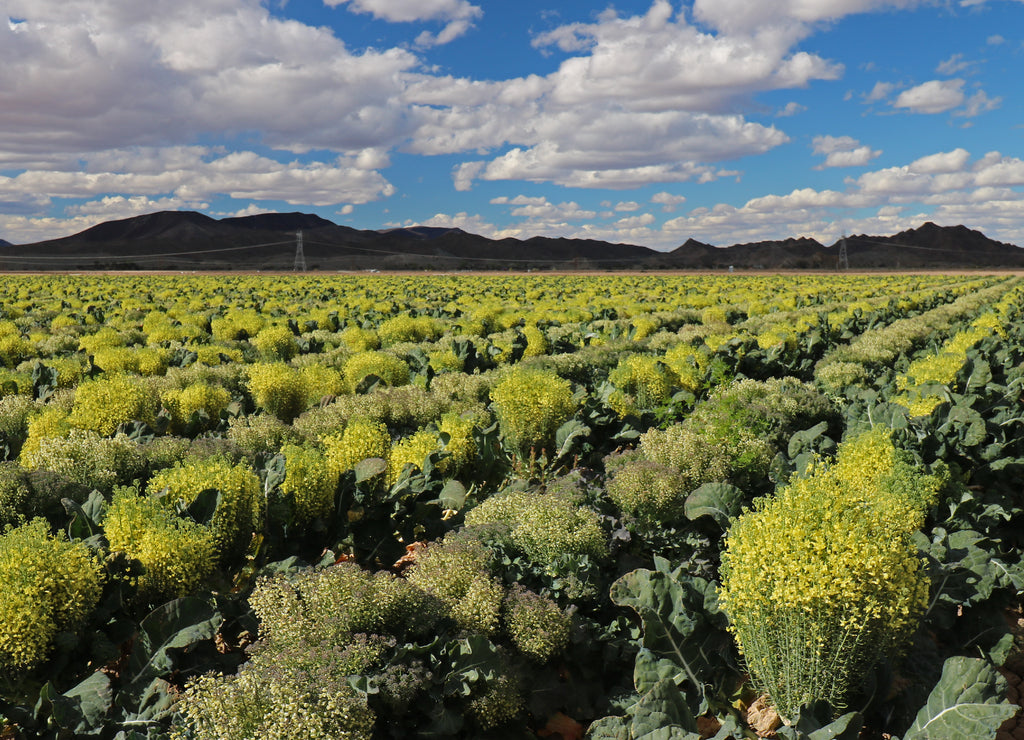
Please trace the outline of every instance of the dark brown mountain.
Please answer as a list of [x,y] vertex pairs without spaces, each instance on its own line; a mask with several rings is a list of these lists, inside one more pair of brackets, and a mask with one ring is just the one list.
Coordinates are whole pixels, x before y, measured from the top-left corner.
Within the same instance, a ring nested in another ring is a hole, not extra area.
[[[167,269],[291,270],[295,264],[300,231],[306,267],[320,270],[411,269],[457,270],[472,269],[757,269],[837,269],[840,251],[839,242],[827,247],[812,239],[798,238],[717,247],[691,239],[671,252],[658,252],[644,247],[591,240],[540,237],[494,240],[458,229],[417,226],[376,231],[348,228],[309,213],[273,213],[218,219],[194,212],[162,212],[103,223],[68,237],[25,245],[4,245],[0,253],[0,270]],[[845,239],[849,265],[854,269],[1024,268],[1024,249],[996,241],[963,226],[943,227],[927,222],[920,227],[891,236],[852,236]]]

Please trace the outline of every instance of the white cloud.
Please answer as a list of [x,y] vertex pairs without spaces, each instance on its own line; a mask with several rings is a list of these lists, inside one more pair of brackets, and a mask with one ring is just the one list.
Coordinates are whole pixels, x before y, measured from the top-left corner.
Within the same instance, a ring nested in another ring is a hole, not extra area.
[[849,136],[834,137],[829,135],[815,137],[812,142],[812,148],[815,154],[826,154],[826,160],[815,168],[819,170],[829,168],[863,166],[880,155],[882,150],[872,150],[869,146],[861,145],[859,141]]
[[792,101],[787,104],[775,114],[778,117],[789,117],[797,115],[807,110],[807,107]]
[[482,9],[464,0],[324,0],[327,5],[334,7],[348,2],[347,7],[354,12],[371,14],[376,18],[394,22],[442,21],[447,23],[441,31],[435,34],[428,31],[421,32],[416,39],[416,46],[429,47],[447,44],[469,31],[483,14]]
[[868,12],[885,8],[907,8],[919,4],[920,0],[760,0],[754,3],[747,0],[694,0],[694,16],[721,30],[737,33],[757,33],[769,28],[789,29],[791,33],[804,32],[807,26],[824,21],[834,21],[848,15]]
[[805,52],[790,53],[794,38],[768,33],[755,37],[706,34],[688,23],[681,14],[673,17],[672,5],[666,0],[655,0],[646,15],[621,18],[613,13],[605,13],[597,24],[573,24],[572,33],[589,40],[589,54],[570,58],[563,62],[553,78],[552,100],[562,105],[575,105],[595,101],[627,101],[638,110],[680,110],[714,112],[725,110],[735,98],[759,91],[800,87],[815,79],[835,79],[842,74],[842,66]]
[[621,201],[614,206],[614,210],[617,212],[631,212],[640,210],[641,204],[634,201]]
[[655,0],[644,15],[625,17],[606,10],[595,23],[563,26],[533,39],[536,46],[556,45],[586,52],[563,61],[554,73],[499,82],[486,82],[422,76],[410,87],[406,99],[416,104],[415,114],[420,124],[406,150],[421,154],[451,154],[475,149],[481,155],[504,149],[481,167],[480,161],[467,162],[453,170],[456,189],[469,190],[474,179],[531,181],[590,188],[630,188],[656,182],[708,181],[735,173],[711,164],[762,153],[789,140],[781,130],[746,120],[730,110],[756,92],[802,86],[816,79],[835,79],[842,68],[815,55],[791,52],[792,39],[769,33],[752,39],[710,35],[687,23],[666,0]]
[[952,79],[950,80],[933,80],[926,82],[902,92],[892,103],[894,107],[908,109],[912,113],[933,114],[945,112],[962,104],[966,98],[963,91],[964,79]]
[[969,152],[961,147],[948,152],[942,152],[930,155],[917,159],[908,166],[909,171],[918,174],[932,174],[961,172],[965,170],[970,158]]
[[[572,222],[565,216],[580,208],[575,203],[553,204],[543,197],[519,195],[494,198],[491,203],[523,208],[513,223],[489,233],[524,238],[536,235],[599,239],[671,250],[690,237],[719,246],[804,235],[830,245],[845,233],[890,234],[919,226],[925,220],[952,225],[961,223],[981,230],[990,237],[1024,246],[1024,159],[991,152],[974,160],[965,149],[956,149],[924,156],[902,166],[879,169],[848,180],[846,190],[798,188],[784,194],[764,194],[739,205],[720,203],[710,207],[699,207],[659,225],[651,213],[638,213],[617,219],[615,210],[598,213],[600,219],[616,219],[608,223]],[[856,150],[861,145],[854,138],[822,137],[818,143],[821,153]],[[653,196],[651,202],[678,205],[685,199],[665,192]],[[485,219],[460,213],[461,221],[441,220],[440,224],[464,223],[468,227]],[[601,205],[612,209],[612,201]]]
[[390,146],[406,135],[412,123],[402,99],[403,74],[419,63],[412,53],[398,49],[352,53],[331,31],[272,16],[258,0],[159,0],[140,6],[115,0],[7,0],[7,13],[25,19],[16,32],[0,24],[0,158],[75,154],[131,145],[172,145],[193,141],[200,135],[259,131],[266,144],[296,151],[324,148],[346,151],[369,146]]
[[861,146],[849,151],[839,151],[828,154],[824,162],[815,168],[820,169],[843,167],[858,167],[865,166],[870,162],[882,154],[881,150],[873,150],[868,146]]
[[539,203],[532,199],[510,211],[512,216],[537,220],[553,220],[564,221],[592,219],[598,214],[594,211],[583,209],[575,202],[565,202],[558,204],[551,203],[545,198],[541,198]]
[[983,90],[979,90],[966,101],[965,110],[953,113],[957,116],[974,117],[982,113],[999,108],[1002,102],[1002,97],[989,98]]
[[666,213],[670,213],[676,210],[676,208],[687,200],[685,196],[677,195],[662,191],[652,196],[651,201],[653,203],[662,205],[662,211]]
[[875,102],[886,99],[892,92],[898,88],[898,84],[879,81],[873,87],[871,91],[863,96],[866,103]]
[[433,20],[448,20],[468,18],[476,18],[482,16],[482,9],[464,0],[323,0],[327,6],[336,7],[347,2],[347,7],[354,12],[371,14],[376,18],[394,22],[409,22]]
[[971,68],[977,64],[976,62],[966,61],[963,53],[956,53],[939,64],[936,69],[939,74],[948,75],[953,75]]
[[846,152],[854,150],[859,146],[859,142],[851,136],[841,136],[837,137],[829,135],[815,136],[812,142],[812,149],[815,154],[823,154],[827,155],[837,152]]
[[626,217],[619,219],[615,222],[615,227],[619,229],[634,229],[640,227],[648,226],[656,221],[655,217],[652,214],[647,213],[634,216]]
[[284,201],[291,204],[324,206],[342,203],[361,204],[388,197],[394,193],[394,187],[376,170],[360,168],[358,157],[338,157],[332,162],[281,162],[246,151],[222,154],[200,147],[181,147],[164,149],[152,148],[112,150],[81,161],[74,169],[29,170],[10,177],[0,176],[0,201],[22,197],[24,193],[47,193],[49,198],[82,199],[101,198],[86,209],[75,205],[74,216],[92,212],[99,216],[107,213],[96,208],[116,207],[118,213],[142,213],[155,203],[163,203],[166,210],[176,203],[194,203],[211,200],[222,193],[238,199]]
[[537,206],[547,204],[548,202],[547,197],[539,196],[534,197],[522,195],[518,195],[513,198],[509,198],[506,196],[497,197],[490,200],[490,204],[503,205],[514,205],[518,206],[525,205],[533,205]]

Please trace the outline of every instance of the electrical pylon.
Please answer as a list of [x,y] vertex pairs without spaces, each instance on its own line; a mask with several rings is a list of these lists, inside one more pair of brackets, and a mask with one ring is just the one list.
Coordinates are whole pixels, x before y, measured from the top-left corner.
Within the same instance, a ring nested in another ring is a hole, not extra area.
[[301,230],[296,231],[296,249],[293,270],[297,272],[303,272],[307,271],[307,267],[303,249],[303,234]]
[[838,260],[838,269],[841,271],[849,270],[849,264],[847,248],[847,241],[845,235],[843,235],[840,241],[840,248]]

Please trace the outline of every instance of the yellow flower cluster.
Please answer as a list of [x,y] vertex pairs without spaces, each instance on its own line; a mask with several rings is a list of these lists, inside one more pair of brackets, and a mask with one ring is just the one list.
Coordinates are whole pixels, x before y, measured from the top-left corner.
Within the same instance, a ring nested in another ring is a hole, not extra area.
[[144,599],[155,601],[186,596],[199,588],[213,571],[216,559],[214,538],[211,530],[193,521],[176,516],[168,506],[156,498],[141,496],[135,488],[128,487],[116,490],[104,521],[104,529],[111,552],[122,551],[129,557],[140,561],[145,571],[138,580],[139,593]]
[[34,345],[20,335],[16,328],[12,331],[0,331],[0,364],[9,368],[13,368],[34,354]]
[[449,439],[444,448],[448,456],[441,460],[439,466],[443,472],[450,474],[456,474],[470,464],[476,457],[477,449],[473,434],[475,423],[473,419],[454,412],[448,412],[442,416],[439,425],[439,432],[449,434]]
[[621,359],[615,369],[608,375],[608,381],[617,389],[609,396],[609,403],[621,419],[629,414],[657,408],[668,401],[676,384],[676,379],[670,367],[655,356],[632,354]]
[[167,349],[148,347],[107,347],[96,350],[94,357],[94,364],[106,373],[132,373],[145,376],[163,375],[167,370],[170,357],[170,353]]
[[286,459],[286,477],[281,486],[282,492],[292,497],[296,522],[302,524],[311,522],[319,518],[326,519],[334,508],[334,498],[338,483],[338,475],[331,469],[324,454],[315,448],[287,445],[281,451]]
[[966,360],[966,352],[988,336],[1006,336],[1005,324],[1017,309],[1014,291],[1010,291],[993,309],[984,313],[973,321],[970,328],[957,333],[932,355],[918,359],[911,363],[906,372],[897,378],[897,388],[904,392],[894,397],[893,401],[906,407],[912,417],[927,415],[945,399],[941,395],[922,391],[921,386],[929,384],[940,384],[953,387],[959,372]]
[[356,634],[403,634],[430,631],[438,613],[430,597],[412,581],[396,577],[387,571],[369,572],[352,563],[341,563],[321,570],[305,570],[289,578],[282,576],[259,581],[249,601],[261,623],[261,631],[278,645],[303,643],[309,640],[343,646]]
[[159,398],[157,393],[146,381],[134,376],[117,374],[103,377],[82,383],[76,390],[74,404],[67,420],[70,426],[94,431],[104,436],[112,435],[121,424],[137,420],[152,425],[159,409]]
[[326,397],[332,397],[344,393],[345,386],[342,373],[337,369],[322,364],[314,363],[302,367],[300,372],[304,388],[307,407],[320,402]]
[[171,501],[180,499],[190,504],[203,490],[216,489],[220,491],[222,500],[211,521],[211,525],[219,559],[235,557],[246,549],[254,531],[261,531],[264,503],[262,487],[259,476],[244,464],[233,464],[220,456],[203,459],[190,459],[175,467],[159,471],[151,477],[146,491],[151,495],[157,495],[167,488]]
[[368,458],[381,458],[387,461],[391,450],[391,441],[386,424],[365,418],[355,418],[350,421],[341,435],[330,435],[323,440],[328,468],[332,475],[338,476],[351,469],[359,462]]
[[355,392],[360,383],[367,377],[373,375],[380,379],[381,383],[388,386],[403,386],[409,382],[410,374],[408,365],[398,357],[387,352],[367,351],[352,356],[345,364],[344,369],[345,382],[349,392]]
[[527,341],[527,345],[524,351],[524,357],[534,357],[548,354],[550,350],[550,343],[544,331],[535,325],[530,325],[523,328],[523,333]]
[[841,708],[850,689],[884,652],[899,648],[916,626],[927,602],[928,583],[910,536],[922,524],[927,507],[933,503],[942,479],[921,473],[891,442],[888,431],[880,429],[842,443],[834,465],[821,464],[809,474],[741,516],[729,531],[723,559],[720,598],[748,667],[760,689],[767,692],[783,716],[791,717],[802,703],[822,698]]
[[521,454],[528,454],[531,447],[538,450],[551,447],[558,427],[572,417],[577,407],[570,382],[549,371],[516,366],[491,391],[491,397],[502,433],[510,448]]
[[223,318],[214,318],[211,322],[211,334],[217,341],[227,341],[252,338],[256,336],[266,323],[264,317],[257,311],[250,309],[230,309]]
[[540,661],[546,661],[564,648],[569,640],[571,620],[553,601],[537,594],[521,586],[513,586],[505,598],[503,618],[505,629],[520,652]]
[[31,668],[46,659],[52,649],[54,638],[59,631],[72,631],[78,628],[96,606],[102,592],[103,576],[101,567],[89,547],[81,542],[69,542],[61,535],[51,535],[46,521],[42,518],[0,534],[0,618],[0,668],[9,669]]
[[66,437],[45,437],[40,440],[38,451],[22,458],[27,467],[51,470],[67,480],[109,494],[115,485],[129,482],[144,473],[145,460],[137,444],[121,433],[111,437],[103,437],[92,431],[72,429]]
[[420,470],[426,456],[441,449],[440,441],[433,431],[422,429],[414,434],[399,441],[391,449],[388,461],[387,480],[387,485],[391,486],[398,480],[407,464],[416,470]]
[[261,329],[251,341],[264,357],[272,361],[276,360],[287,361],[297,355],[299,350],[298,342],[290,329],[285,325],[272,325]]
[[82,337],[79,342],[79,349],[90,355],[94,355],[102,349],[125,346],[125,337],[111,327],[103,327],[94,333]]
[[623,465],[606,483],[606,493],[621,511],[639,520],[649,523],[668,523],[682,519],[686,499],[693,487],[690,480],[675,468],[646,460],[640,460]]
[[349,326],[340,333],[340,337],[343,343],[353,352],[361,352],[378,349],[380,345],[379,337],[375,331],[354,326]]
[[467,526],[486,526],[501,525],[506,531],[510,544],[535,563],[547,566],[563,555],[587,555],[599,559],[607,555],[607,539],[597,513],[585,507],[577,505],[570,497],[557,492],[516,491],[512,490],[491,496],[466,514],[465,522]]
[[162,406],[170,412],[172,429],[179,432],[186,427],[197,412],[204,412],[213,424],[219,421],[220,414],[226,409],[231,400],[231,395],[225,388],[204,383],[195,383],[180,389],[176,388],[166,390],[161,396]]
[[345,683],[332,681],[329,687],[317,676],[286,666],[273,665],[258,656],[235,675],[206,674],[190,682],[176,707],[184,724],[173,728],[171,737],[177,740],[250,740],[372,740],[375,717],[373,711],[367,706],[366,699]]
[[518,683],[511,674],[502,674],[489,684],[485,693],[473,699],[470,703],[470,711],[480,725],[483,730],[491,730],[513,719],[522,709],[524,703]]
[[488,634],[495,632],[498,628],[505,591],[500,582],[490,576],[487,570],[489,555],[483,546],[471,540],[429,546],[420,552],[408,576],[409,583],[438,599],[452,619],[463,629]]
[[38,466],[37,456],[44,439],[67,437],[72,429],[68,422],[68,411],[58,406],[53,406],[46,409],[29,419],[27,426],[27,436],[20,453],[19,460],[23,467],[31,469]]
[[664,361],[673,372],[680,387],[692,393],[696,393],[702,387],[707,367],[707,356],[698,348],[688,343],[679,343],[665,352]]
[[442,323],[427,316],[411,317],[406,315],[393,317],[382,322],[377,331],[381,344],[386,346],[403,342],[421,342],[435,339],[444,333]]
[[300,371],[281,362],[252,364],[248,368],[248,387],[256,406],[284,421],[289,422],[306,408],[308,397],[306,385]]

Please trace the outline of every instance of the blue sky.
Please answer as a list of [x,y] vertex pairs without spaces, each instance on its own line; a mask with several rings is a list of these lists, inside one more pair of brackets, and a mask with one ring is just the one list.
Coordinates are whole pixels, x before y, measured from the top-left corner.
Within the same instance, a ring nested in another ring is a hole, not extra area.
[[215,217],[275,211],[311,211],[340,224],[369,229],[418,224],[453,226],[492,237],[567,236],[627,242],[669,251],[691,238],[719,245],[803,235],[831,244],[845,233],[891,234],[927,221],[980,229],[991,237],[1024,246],[1024,4],[1019,0],[621,0],[613,4],[571,0],[287,0],[0,0],[0,237],[18,244],[67,235],[104,221],[160,210],[198,210]]

